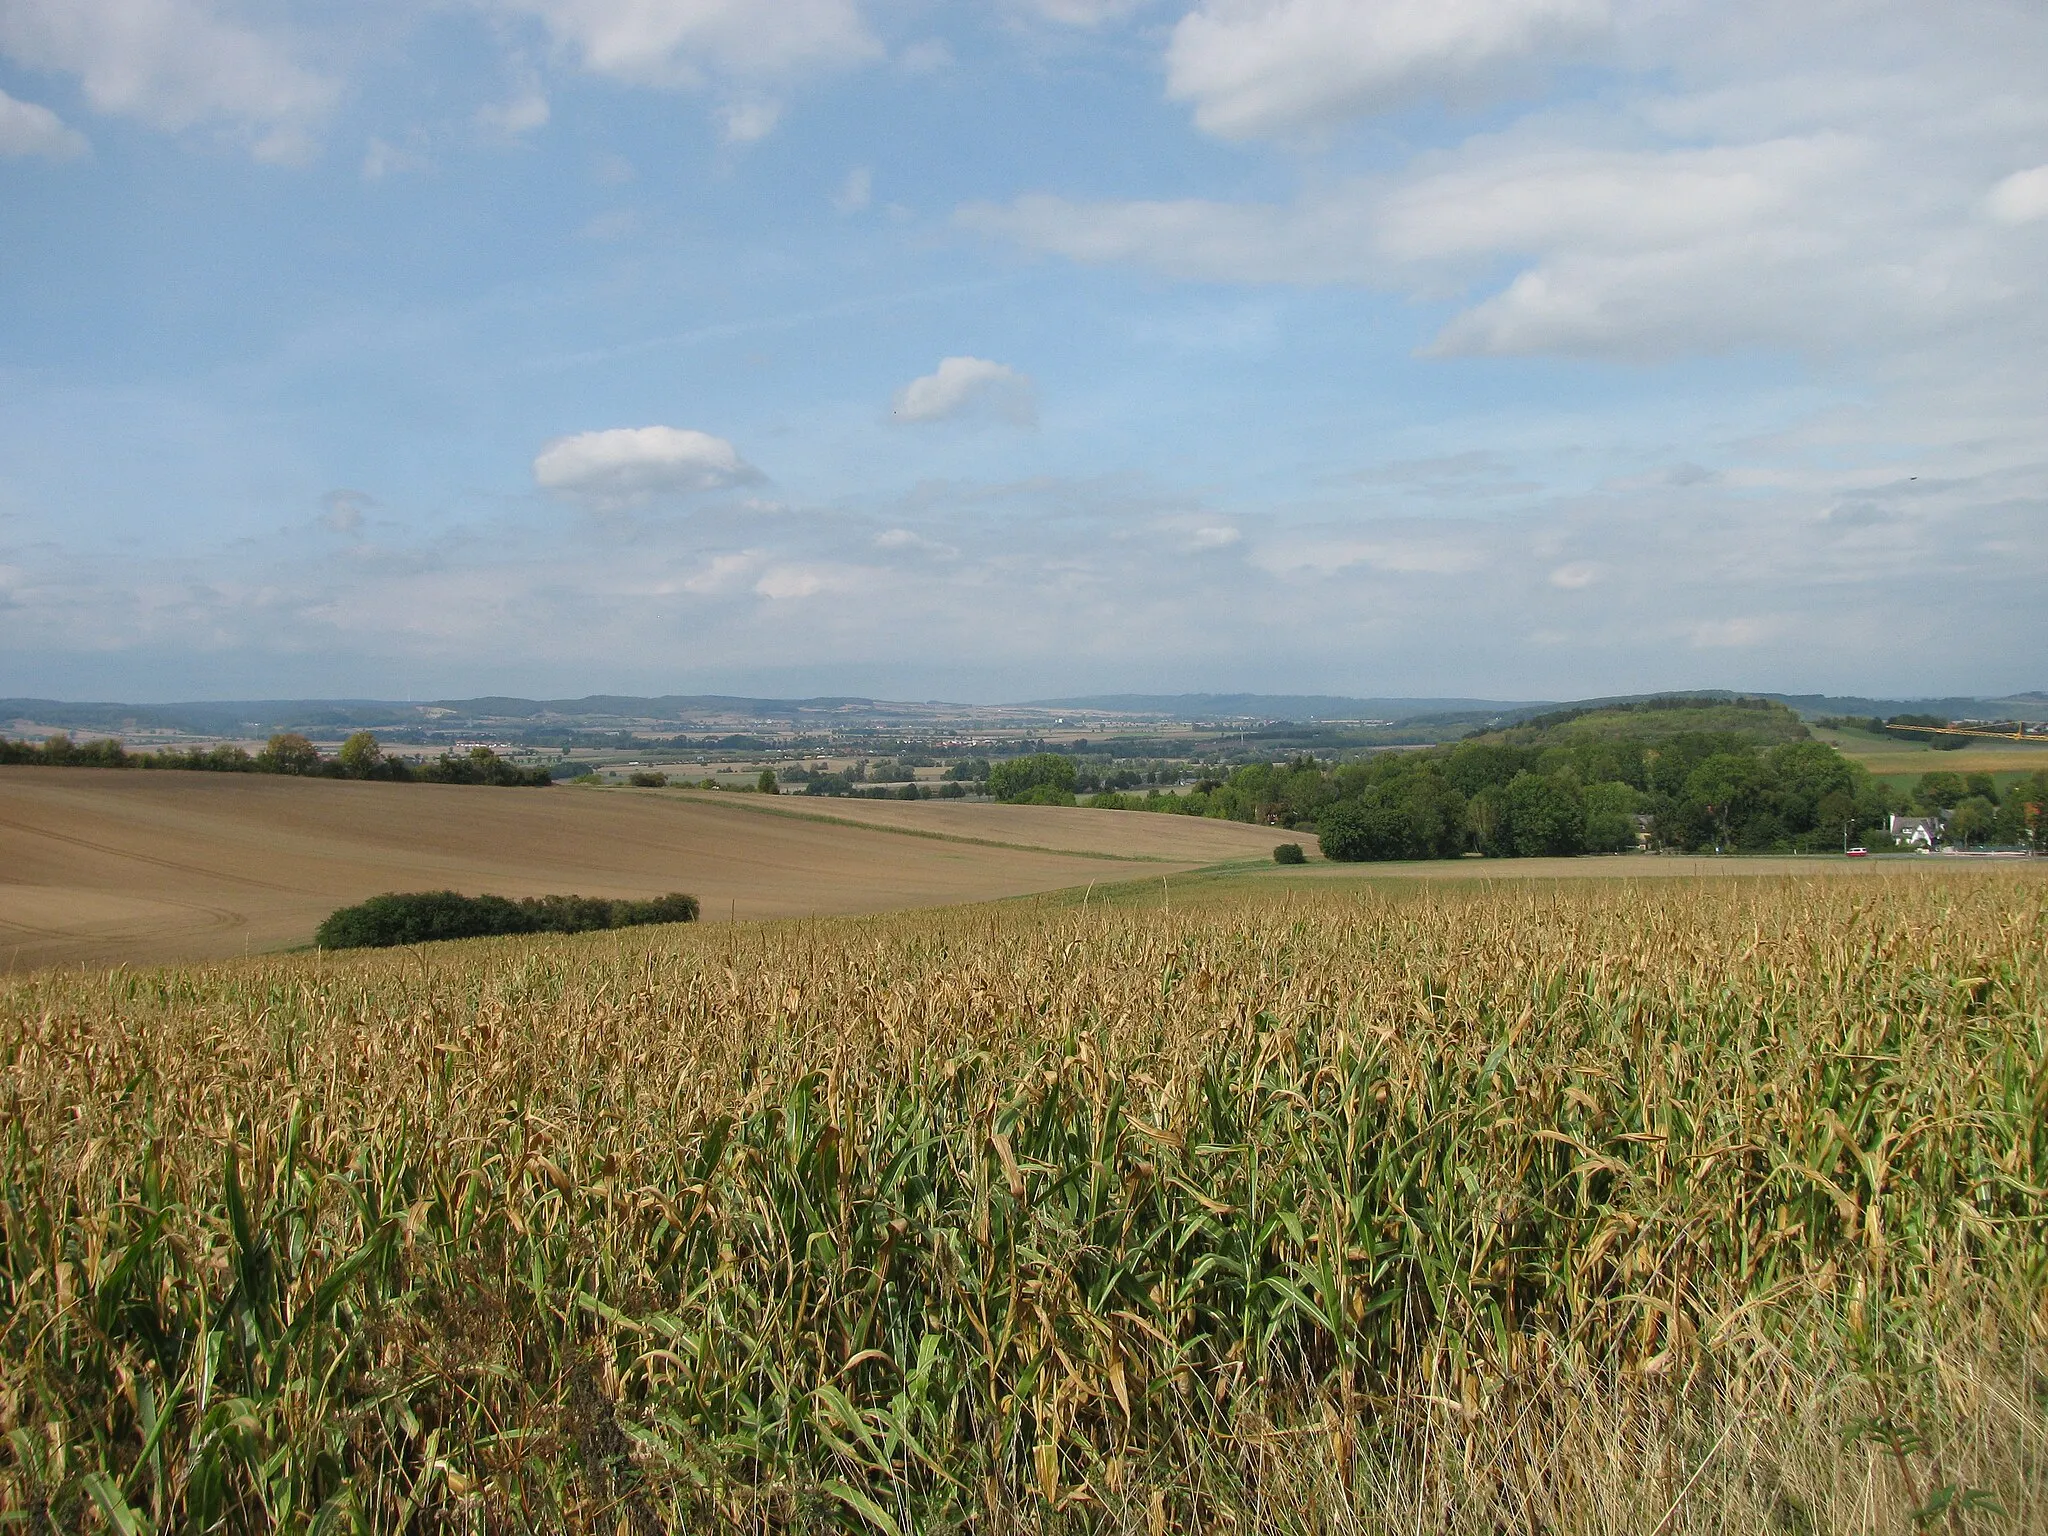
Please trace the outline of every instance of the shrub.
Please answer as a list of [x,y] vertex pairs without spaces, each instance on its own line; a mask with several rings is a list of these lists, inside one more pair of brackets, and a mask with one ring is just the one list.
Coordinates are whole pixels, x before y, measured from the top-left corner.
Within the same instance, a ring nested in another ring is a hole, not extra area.
[[698,918],[698,899],[679,893],[642,901],[554,895],[516,900],[494,895],[466,896],[453,891],[384,894],[331,913],[316,932],[316,943],[328,949],[384,947],[452,939],[528,933],[570,933],[662,923],[690,922]]
[[629,783],[635,787],[657,788],[666,787],[669,781],[667,773],[655,771],[636,771],[629,776]]
[[1306,856],[1302,845],[1295,843],[1287,843],[1275,846],[1272,856],[1275,863],[1282,865],[1301,865],[1306,863]]

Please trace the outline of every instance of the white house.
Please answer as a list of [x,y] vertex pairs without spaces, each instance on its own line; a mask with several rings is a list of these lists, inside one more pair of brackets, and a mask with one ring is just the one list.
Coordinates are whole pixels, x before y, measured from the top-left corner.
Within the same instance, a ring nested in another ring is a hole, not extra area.
[[1940,816],[1917,817],[1894,814],[1889,817],[1889,833],[1900,846],[1909,848],[1932,849],[1941,838],[1943,828]]

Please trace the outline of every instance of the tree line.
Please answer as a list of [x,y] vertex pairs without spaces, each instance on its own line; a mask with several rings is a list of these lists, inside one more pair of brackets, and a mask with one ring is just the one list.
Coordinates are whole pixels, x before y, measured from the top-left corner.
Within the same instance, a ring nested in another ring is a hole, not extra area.
[[1213,817],[1317,832],[1328,857],[1345,860],[1560,856],[1625,851],[1643,844],[1686,851],[1801,852],[1849,846],[1889,847],[1888,820],[1896,812],[1941,815],[1951,836],[1966,843],[2034,844],[2048,803],[2048,773],[2015,785],[2002,796],[1988,775],[1927,774],[1912,791],[1895,788],[1827,745],[1806,740],[1763,744],[1739,732],[1700,731],[1649,741],[1625,738],[1533,743],[1474,741],[1423,751],[1382,753],[1360,762],[1332,765],[1309,758],[1239,767],[1225,778],[1203,779],[1189,793],[1099,794],[1077,803],[1074,764],[1058,754],[1040,754],[993,765],[988,786],[995,797],[1012,803],[1086,804],[1090,807]]
[[304,735],[292,732],[273,734],[262,751],[253,754],[236,745],[154,751],[130,751],[115,737],[78,743],[62,732],[38,742],[0,739],[0,764],[268,774],[347,779],[531,787],[552,783],[548,768],[524,768],[479,745],[461,754],[451,751],[418,765],[385,753],[373,733],[361,730],[347,737],[333,756],[326,756]]

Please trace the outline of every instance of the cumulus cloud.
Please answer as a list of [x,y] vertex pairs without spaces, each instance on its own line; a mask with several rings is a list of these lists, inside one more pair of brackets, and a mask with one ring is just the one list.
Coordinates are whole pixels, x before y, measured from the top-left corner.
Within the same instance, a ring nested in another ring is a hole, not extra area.
[[781,0],[765,5],[753,0],[497,0],[501,10],[539,20],[555,46],[589,72],[634,85],[673,89],[712,89],[727,97],[719,116],[728,142],[748,143],[766,136],[778,123],[781,107],[775,91],[792,81],[812,75],[862,66],[882,57],[882,47],[868,29],[855,0]]
[[821,565],[787,564],[774,566],[765,571],[754,584],[753,591],[761,597],[780,602],[811,598],[824,594],[850,591],[860,585],[860,573],[856,570]]
[[77,158],[86,154],[89,147],[84,137],[66,125],[46,107],[16,99],[0,89],[0,157],[39,157],[60,160]]
[[872,542],[876,548],[888,551],[907,551],[946,557],[958,556],[959,550],[954,546],[931,539],[912,530],[900,527],[893,527],[876,534]]
[[373,137],[367,146],[359,174],[364,181],[375,183],[391,176],[426,172],[432,168],[432,160],[419,148],[396,145],[380,137]]
[[2017,225],[2031,223],[2048,217],[2048,164],[2015,173],[1999,181],[1986,199],[1986,208],[1993,218],[2004,224]]
[[1356,178],[1318,189],[1288,206],[1203,201],[1084,203],[1035,194],[1005,207],[971,206],[959,216],[968,227],[1081,261],[1132,263],[1199,280],[1383,286],[1434,297],[1491,274],[1504,259],[1525,264],[1507,284],[1451,320],[1436,346],[1444,353],[1643,355],[1756,343],[1826,344],[1873,327],[1928,329],[2009,292],[1999,253],[1927,239],[1913,251],[1910,231],[1885,230],[1885,204],[1895,172],[1874,142],[1849,135],[1823,134],[1711,149],[1629,150],[1488,141],[1408,179]]
[[[1627,83],[1608,96],[1547,107],[1367,174],[1319,173],[1294,198],[1263,202],[1202,199],[1083,201],[1043,192],[957,211],[965,228],[1080,262],[1126,264],[1198,282],[1365,286],[1458,305],[1434,343],[1438,354],[1559,355],[1644,359],[1757,346],[1825,354],[1953,345],[1967,334],[2007,350],[2042,337],[2044,314],[2032,303],[2043,253],[2034,233],[2048,220],[2048,166],[2012,172],[2048,148],[2048,15],[1983,4],[1987,27],[1960,27],[1894,0],[1869,0],[1872,25],[1850,32],[1840,14],[1790,17],[1744,1],[1654,5],[1615,0],[1613,18]],[[1298,27],[1383,26],[1411,13],[1399,5],[1216,2],[1186,23],[1291,38]],[[1430,7],[1447,28],[1492,17],[1506,37],[1566,11],[1475,2]],[[1330,111],[1367,109],[1338,92]]]
[[912,381],[896,393],[893,412],[897,420],[917,423],[940,421],[967,415],[987,415],[1025,426],[1035,420],[1035,397],[1029,377],[1004,364],[967,355],[943,358],[935,372]]
[[1552,585],[1563,590],[1580,590],[1595,584],[1601,576],[1600,566],[1592,562],[1576,561],[1558,567],[1550,573],[1549,580]]
[[361,491],[343,488],[331,491],[321,498],[322,513],[318,519],[319,526],[349,538],[361,538],[369,511],[377,505],[373,498]]
[[832,201],[835,209],[844,214],[856,213],[867,208],[872,200],[872,171],[866,167],[857,167],[849,171]]
[[700,431],[658,425],[586,432],[553,440],[543,448],[532,464],[535,481],[543,489],[604,509],[630,506],[658,498],[725,489],[761,479],[759,472],[745,461],[729,441]]
[[1064,25],[1088,28],[1125,17],[1150,4],[1152,0],[1016,0],[1021,8],[1043,19]]
[[490,135],[507,139],[515,139],[545,127],[551,119],[551,106],[548,96],[536,85],[530,85],[504,102],[487,104],[478,110],[476,117],[477,125]]
[[240,131],[260,158],[291,160],[309,152],[311,127],[332,107],[339,93],[338,82],[300,62],[286,42],[236,21],[210,0],[0,0],[0,51],[22,65],[73,75],[95,111],[132,117],[159,129],[178,131],[213,122]]
[[1423,95],[1460,91],[1474,81],[1550,48],[1599,34],[1609,17],[1609,0],[1205,0],[1177,24],[1167,55],[1168,95],[1191,104],[1202,129],[1232,139],[1299,133],[1365,112],[1385,110]]

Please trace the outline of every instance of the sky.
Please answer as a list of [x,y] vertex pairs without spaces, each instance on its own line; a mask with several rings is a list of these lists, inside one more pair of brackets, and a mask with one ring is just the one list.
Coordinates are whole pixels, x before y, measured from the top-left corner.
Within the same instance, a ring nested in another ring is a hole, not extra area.
[[119,699],[707,692],[996,701],[1117,690],[1567,698],[1695,686],[1905,696],[2048,689],[2048,15],[2038,0],[371,0],[367,0],[0,0],[0,695]]

